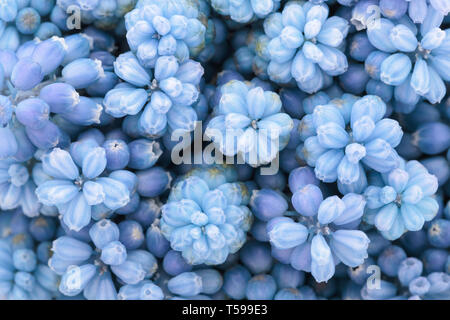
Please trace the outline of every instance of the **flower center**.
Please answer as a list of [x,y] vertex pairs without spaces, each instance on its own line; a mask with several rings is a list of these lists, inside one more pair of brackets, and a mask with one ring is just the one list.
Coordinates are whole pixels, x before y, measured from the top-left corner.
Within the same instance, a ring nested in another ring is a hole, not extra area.
[[81,190],[85,181],[84,180],[81,176],[77,178],[74,182],[75,185],[78,186],[79,189]]
[[251,125],[253,129],[257,130],[258,129],[258,125],[257,120],[252,120]]
[[157,89],[158,89],[159,85],[157,79],[153,79],[149,87],[150,90],[153,91]]
[[431,51],[423,48],[421,44],[422,43],[418,43],[418,45],[414,53],[415,55],[416,60],[420,58],[427,59],[429,58]]

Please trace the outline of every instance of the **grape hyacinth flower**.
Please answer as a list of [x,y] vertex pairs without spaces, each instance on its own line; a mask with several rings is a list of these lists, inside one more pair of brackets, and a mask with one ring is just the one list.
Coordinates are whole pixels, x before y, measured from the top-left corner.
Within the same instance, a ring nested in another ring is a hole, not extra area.
[[294,79],[300,89],[308,93],[313,93],[321,89],[329,76],[335,76],[344,73],[348,66],[346,55],[339,49],[348,32],[349,26],[346,20],[338,16],[328,17],[329,9],[326,4],[317,5],[307,2],[302,6],[296,2],[290,2],[284,7],[283,11],[271,14],[264,20],[264,29],[267,36],[271,39],[267,47],[270,58],[270,62],[268,66],[268,73],[271,80],[278,83],[287,83]]
[[239,155],[247,163],[255,167],[263,164],[267,164],[276,158],[278,152],[284,148],[288,142],[293,125],[293,121],[290,116],[282,111],[282,104],[278,94],[244,82],[232,80],[220,88],[222,95],[216,111],[216,116],[212,118],[208,124],[205,134],[210,137],[221,153],[227,156]]
[[180,251],[185,260],[190,264],[200,264],[215,265],[223,263],[229,255],[237,252],[242,246],[246,240],[246,232],[250,229],[252,221],[252,215],[247,206],[248,200],[248,192],[245,184],[234,182],[227,182],[224,171],[214,168],[204,171],[192,172],[178,182],[173,188],[168,202],[161,208],[162,214],[160,223],[162,232],[170,244],[173,250]]
[[212,8],[220,14],[225,16],[229,16],[233,21],[240,23],[247,23],[252,21],[252,20],[265,18],[266,16],[275,11],[279,8],[280,4],[280,0],[211,0],[211,4]]
[[30,176],[30,172],[28,168],[29,164],[34,164],[33,161],[26,163],[18,162],[12,159],[0,160],[0,210],[11,210],[20,206],[24,214],[29,217],[34,217],[39,215],[40,204],[35,194],[36,186]]
[[[450,11],[450,3],[445,0],[379,0],[379,10],[378,12],[388,19],[395,20],[404,19],[405,14],[407,14],[414,24],[422,24],[426,19],[430,19],[428,15],[430,10],[433,10],[433,15],[440,14],[438,15],[446,16]],[[371,14],[375,13],[377,11],[372,11]]]
[[49,267],[38,260],[34,250],[27,248],[21,248],[15,249],[4,239],[0,239],[0,280],[1,284],[0,299],[17,300],[50,300],[57,295],[59,277]]
[[340,261],[350,267],[356,267],[362,264],[368,256],[367,250],[370,241],[364,232],[355,229],[359,224],[360,219],[363,215],[366,202],[362,195],[350,193],[346,195],[341,199],[337,196],[332,196],[324,199],[321,190],[315,185],[309,184],[292,194],[292,204],[297,212],[287,212],[290,214],[280,217],[276,217],[270,220],[267,225],[267,230],[271,245],[280,250],[292,249],[289,260],[291,265],[294,269],[311,272],[316,281],[321,282],[330,280],[335,272],[335,267]]
[[190,56],[195,57],[205,47],[205,36],[206,28],[199,19],[201,18],[198,6],[194,1],[182,0],[139,0],[135,8],[125,15],[125,24],[127,31],[126,37],[131,50],[135,53],[137,58],[142,65],[147,68],[154,67],[157,60],[160,56],[175,56],[180,63],[188,60]]
[[[33,147],[45,150],[61,145],[68,140],[68,135],[65,131],[66,127],[58,124],[58,119],[76,126],[87,126],[100,123],[103,107],[97,100],[89,97],[82,96],[75,90],[86,88],[104,77],[104,72],[101,61],[84,58],[70,60],[72,53],[75,49],[66,44],[66,38],[53,37],[44,41],[39,42],[31,41],[25,43],[18,49],[17,54],[6,50],[0,51],[0,63],[8,66],[5,80],[7,84],[4,94],[0,96],[0,138],[9,142],[0,145],[0,159],[11,157],[19,161],[29,160],[34,152]],[[64,68],[59,72],[64,60],[68,59]],[[62,78],[55,78],[61,74]]]
[[197,62],[190,59],[180,64],[174,56],[163,56],[157,59],[155,66],[153,81],[151,71],[141,65],[135,55],[130,51],[119,56],[114,64],[115,73],[127,83],[118,85],[107,93],[104,99],[104,104],[106,112],[116,118],[127,116],[138,116],[137,124],[138,129],[143,135],[154,138],[163,136],[168,127],[172,130],[181,129],[189,131],[193,131],[197,115],[191,106],[199,99],[199,84],[203,74],[203,67]]
[[124,182],[113,172],[106,176],[104,174],[107,162],[105,149],[95,146],[89,147],[73,148],[70,153],[57,147],[42,157],[42,171],[48,175],[47,181],[39,182],[36,192],[39,201],[46,206],[56,206],[63,217],[63,221],[70,230],[78,231],[89,224],[92,216],[96,210],[114,211],[128,204],[131,196],[131,192],[126,182]]
[[59,288],[60,292],[68,296],[75,296],[83,292],[84,297],[89,300],[117,300],[117,290],[113,280],[113,276],[120,280],[124,285],[138,285],[145,279],[151,278],[157,269],[156,260],[152,254],[143,250],[132,250],[128,251],[123,243],[119,241],[120,233],[118,226],[110,220],[104,219],[92,225],[88,231],[88,237],[82,240],[66,235],[60,237],[53,241],[52,248],[53,254],[49,261],[49,266],[58,274],[62,276]]
[[417,231],[422,229],[425,222],[433,219],[437,214],[439,207],[438,203],[433,197],[438,188],[438,182],[436,177],[430,174],[424,166],[414,159],[406,163],[404,167],[395,169],[389,173],[383,174],[381,182],[375,185],[371,185],[365,190],[364,195],[367,201],[367,210],[365,220],[374,225],[387,240],[397,240],[405,231]]
[[386,111],[386,104],[377,96],[367,95],[361,98],[356,97],[332,100],[328,104],[316,106],[311,117],[314,135],[310,136],[305,140],[303,150],[304,157],[310,167],[315,167],[315,173],[318,179],[328,183],[336,181],[343,185],[366,185],[366,167],[381,173],[387,173],[400,165],[400,158],[394,148],[400,143],[403,133],[399,123],[392,119],[384,118]]
[[[372,24],[368,26],[367,35],[370,42],[377,50],[371,53],[366,61],[366,70],[372,78],[394,87],[394,95],[397,101],[407,107],[400,107],[400,111],[404,108],[409,111],[408,105],[416,105],[422,96],[433,104],[441,102],[447,90],[444,81],[450,81],[450,56],[449,52],[450,40],[450,33],[440,28],[444,16],[432,7],[428,7],[426,23],[422,23],[418,28],[412,27],[406,23],[399,23],[383,18],[378,19]],[[376,56],[380,58],[371,60]]]
[[119,290],[117,297],[118,300],[164,300],[164,294],[161,288],[151,281],[147,280],[144,280],[134,285],[129,284],[123,285]]
[[10,80],[15,89],[12,93],[15,97],[16,90],[23,91],[27,91],[34,88],[43,81],[45,77],[56,71],[63,61],[65,57],[68,48],[63,38],[55,36],[42,42],[33,42],[24,43],[17,51],[16,55],[17,57],[14,66],[11,71]]
[[[385,280],[381,280],[380,287],[376,288],[370,286],[366,283],[361,289],[361,297],[365,300],[375,300],[388,299],[401,300],[405,299],[412,300],[446,300],[450,299],[450,277],[448,273],[444,272],[431,272],[428,274],[423,274],[423,263],[418,259],[414,257],[409,257],[400,262],[398,266],[398,273],[393,277],[393,281]],[[397,289],[396,282],[401,283],[401,290]]]
[[0,1],[0,48],[15,51],[26,38],[33,37],[41,40],[45,40],[55,36],[61,36],[61,31],[58,26],[48,20],[50,14],[54,6],[54,0],[30,1],[8,0]]
[[448,89],[450,82],[450,0],[0,0],[0,299],[55,300],[344,300],[352,299],[427,300],[450,299],[450,99]]

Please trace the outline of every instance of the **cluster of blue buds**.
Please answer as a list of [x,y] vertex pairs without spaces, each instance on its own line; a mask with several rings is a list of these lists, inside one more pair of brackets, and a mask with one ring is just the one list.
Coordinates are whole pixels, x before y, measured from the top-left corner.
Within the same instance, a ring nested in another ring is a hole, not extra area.
[[345,19],[336,16],[328,18],[330,8],[325,4],[317,5],[307,2],[302,6],[296,2],[286,3],[282,11],[270,15],[264,22],[264,32],[270,39],[267,48],[270,58],[270,62],[268,66],[268,74],[271,80],[278,83],[289,83],[294,79],[300,89],[308,93],[313,93],[319,91],[327,81],[328,77],[342,74],[348,69],[347,59],[340,47],[348,32],[349,24]]
[[377,172],[386,173],[398,167],[401,161],[399,156],[394,148],[400,143],[403,133],[399,123],[392,119],[383,119],[386,112],[386,104],[377,96],[368,95],[361,98],[348,95],[339,99],[335,99],[326,104],[316,106],[312,114],[305,116],[302,121],[303,125],[302,129],[303,137],[307,137],[304,142],[303,155],[308,165],[315,168],[316,177],[325,182],[333,182],[338,181],[341,186],[341,190],[344,194],[349,189],[358,189],[368,184],[364,168],[369,168]]
[[[374,178],[369,187],[365,190],[364,194],[368,202],[367,207],[366,220],[370,223],[375,225],[387,239],[392,240],[398,239],[405,231],[417,231],[422,229],[425,222],[433,219],[436,215],[439,209],[439,203],[432,197],[436,192],[438,188],[438,181],[436,176],[429,174],[426,168],[417,161],[413,160],[404,164],[404,168],[397,168],[386,174],[381,175],[378,179]],[[382,184],[378,186],[377,180]]]
[[56,8],[55,4],[56,0],[28,0],[24,1],[18,0],[5,0],[0,3],[0,48],[5,49],[16,50],[22,42],[21,38],[35,37],[41,40],[45,40],[54,36],[62,36],[61,25],[52,19],[54,9]]
[[0,298],[3,300],[46,300],[57,296],[59,277],[46,265],[47,261],[40,261],[33,250],[28,248],[13,248],[7,240],[0,239],[0,253],[2,257],[1,273],[0,277],[1,281]]
[[140,0],[135,8],[125,16],[125,24],[127,31],[126,37],[131,50],[135,53],[142,65],[146,67],[154,67],[156,63],[157,58],[161,56],[174,56],[181,62],[187,60],[190,55],[194,56],[200,52],[205,45],[205,38],[206,28],[199,19],[201,14],[199,6],[186,0],[170,0],[166,1],[150,0]]
[[[117,299],[118,295],[112,280],[113,275],[127,285],[135,285],[146,279],[150,278],[157,270],[156,260],[152,254],[143,250],[132,250],[126,242],[121,239],[121,230],[116,224],[107,219],[103,219],[94,224],[89,228],[87,242],[70,236],[62,236],[55,240],[52,245],[53,255],[49,261],[49,265],[57,274],[61,275],[61,281],[59,285],[59,291],[68,296],[76,296],[82,292],[85,298],[94,300]],[[155,285],[142,289],[141,295],[146,295],[149,289],[152,295],[146,299],[158,300],[162,295],[161,289]],[[94,251],[90,244],[90,240],[95,247]]]
[[395,86],[394,93],[398,102],[406,105],[411,104],[415,105],[422,96],[432,103],[439,103],[444,98],[446,91],[444,81],[449,81],[450,77],[447,67],[450,42],[450,36],[447,31],[439,28],[443,19],[443,15],[432,9],[427,14],[432,22],[424,24],[417,28],[410,22],[394,24],[391,20],[381,18],[367,27],[367,36],[370,43],[377,49],[371,52],[366,61],[366,69],[372,78],[391,86]]
[[313,184],[309,184],[295,192],[292,197],[292,204],[299,216],[290,212],[284,217],[276,217],[267,222],[267,231],[271,244],[279,249],[293,249],[289,259],[292,267],[298,270],[309,271],[318,282],[328,281],[335,274],[335,265],[341,262],[350,267],[356,267],[362,264],[368,256],[367,250],[370,240],[364,232],[359,230],[352,230],[351,226],[357,225],[364,212],[366,202],[363,196],[351,193],[347,194],[341,199],[335,195],[324,199],[320,188]]
[[36,192],[39,201],[45,206],[56,206],[63,217],[64,222],[70,230],[79,231],[90,223],[92,214],[98,215],[113,211],[125,206],[130,200],[130,195],[136,187],[137,177],[131,172],[123,170],[113,171],[107,176],[101,176],[106,168],[107,161],[105,149],[101,147],[84,145],[73,146],[70,152],[57,148],[53,149],[50,153],[43,155],[41,171],[35,175],[41,174]]
[[205,174],[201,172],[192,172],[185,178],[180,180],[173,188],[168,203],[161,208],[161,231],[169,242],[172,249],[182,252],[183,258],[190,264],[194,265],[199,264],[216,265],[224,263],[229,254],[236,253],[246,241],[246,232],[250,229],[252,222],[252,215],[247,206],[249,199],[248,189],[244,183],[230,182],[220,168],[208,169],[210,175],[222,175],[223,177],[216,177],[212,180],[201,177]]
[[162,137],[170,127],[171,131],[179,129],[187,131],[193,131],[197,118],[197,114],[191,106],[199,100],[199,91],[198,87],[204,71],[201,65],[191,59],[180,64],[175,56],[162,56],[157,59],[154,68],[154,72],[142,66],[136,57],[131,51],[120,55],[114,63],[114,70],[117,75],[126,82],[119,83],[105,95],[104,102],[106,112],[116,118],[127,116],[136,116],[138,128],[142,135],[153,138]]
[[[432,272],[424,276],[424,263],[420,260],[414,257],[407,257],[405,252],[401,248],[394,246],[390,246],[383,251],[379,258],[379,262],[382,272],[387,278],[380,281],[378,290],[366,284],[361,291],[361,295],[364,300],[397,299],[422,300],[446,300],[450,299],[450,277],[447,272]],[[390,254],[394,254],[397,265],[390,264],[386,259]],[[400,290],[396,285],[392,282],[400,282]]]
[[293,127],[293,121],[288,114],[281,112],[282,101],[275,92],[267,91],[260,87],[238,81],[230,81],[221,87],[221,96],[219,104],[215,112],[216,116],[209,121],[205,134],[211,138],[225,156],[239,155],[245,162],[253,166],[270,163],[287,144],[290,132]]
[[367,300],[450,300],[450,0],[0,0],[0,300]]
[[256,0],[211,0],[211,5],[214,10],[218,13],[225,16],[229,16],[232,20],[238,23],[247,23],[258,18],[264,18],[271,13],[277,10],[280,6],[280,0],[264,0],[260,1]]

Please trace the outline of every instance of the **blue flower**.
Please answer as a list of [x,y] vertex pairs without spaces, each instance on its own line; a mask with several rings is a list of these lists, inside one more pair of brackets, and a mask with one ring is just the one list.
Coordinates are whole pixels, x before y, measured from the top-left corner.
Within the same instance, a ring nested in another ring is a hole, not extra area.
[[280,5],[280,0],[212,0],[211,3],[212,8],[220,14],[225,16],[229,16],[234,21],[240,23],[246,23],[259,18],[260,19],[264,18],[271,13],[276,11]]
[[281,13],[274,13],[268,16],[264,22],[264,29],[267,36],[271,39],[267,47],[270,58],[270,62],[268,66],[268,73],[271,80],[278,83],[287,83],[294,79],[301,90],[310,93],[316,92],[322,88],[328,76],[334,76],[344,73],[347,69],[348,65],[346,56],[339,48],[347,34],[349,26],[346,20],[337,16],[328,18],[329,9],[326,4],[317,5],[307,2],[302,6],[295,2],[291,2],[286,5]]
[[371,300],[390,299],[401,300],[405,299],[412,300],[448,300],[450,297],[450,276],[444,272],[431,272],[428,274],[423,274],[423,264],[419,259],[413,257],[405,258],[397,265],[398,271],[395,276],[404,288],[400,292],[395,283],[381,279],[379,286],[369,286],[368,281],[361,290],[361,297],[365,300]]
[[314,278],[319,282],[328,281],[335,274],[335,265],[341,262],[348,266],[353,267],[360,266],[368,256],[367,250],[370,241],[364,232],[359,230],[354,230],[363,214],[366,202],[363,196],[351,193],[347,194],[341,199],[335,195],[324,199],[321,191],[316,185],[307,185],[293,194],[292,203],[299,215],[294,212],[287,216],[274,218],[267,223],[267,230],[271,244],[278,249],[293,249],[289,259],[292,267],[296,269],[311,272]]
[[366,68],[379,70],[379,72],[368,72],[371,77],[395,88],[394,93],[396,100],[402,104],[409,105],[416,105],[422,96],[434,104],[440,102],[444,97],[446,92],[445,81],[450,81],[449,67],[450,61],[447,47],[450,43],[450,37],[448,31],[439,29],[444,17],[429,6],[427,15],[428,19],[424,22],[418,28],[409,22],[403,22],[399,23],[383,18],[378,19],[368,26],[367,35],[370,42],[378,51],[371,52],[370,56],[384,54],[380,60],[373,65],[366,61]]
[[[47,150],[57,146],[64,147],[69,139],[68,134],[80,129],[76,126],[88,126],[94,124],[103,124],[105,120],[103,109],[97,98],[82,96],[75,89],[83,89],[102,79],[104,73],[101,61],[83,58],[91,53],[88,45],[87,51],[82,52],[83,57],[71,59],[73,48],[66,44],[66,38],[53,37],[44,41],[29,41],[20,46],[16,53],[9,50],[0,50],[0,66],[5,72],[5,81],[6,85],[0,97],[1,123],[0,136],[8,142],[0,146],[0,159],[11,157],[20,162],[29,160],[37,148]],[[61,72],[64,77],[55,79]],[[60,73],[61,65],[66,65]],[[62,79],[68,83],[61,82]]]
[[449,14],[450,10],[450,4],[448,1],[442,0],[430,0],[430,5],[437,11],[441,13],[441,14],[445,16]]
[[23,41],[29,37],[35,37],[41,40],[45,40],[55,36],[61,36],[61,29],[51,22],[46,21],[56,2],[50,0],[34,1],[4,0],[0,4],[0,48],[5,49],[16,50]]
[[28,167],[29,163],[18,162],[10,159],[8,160],[0,160],[0,208],[3,210],[9,210],[14,209],[20,206],[24,214],[29,217],[33,217],[39,215],[40,204],[35,194],[36,185],[30,177],[30,173]]
[[124,285],[143,285],[151,281],[142,282],[154,275],[157,268],[156,260],[151,253],[143,250],[134,250],[128,251],[124,245],[119,241],[120,233],[118,226],[110,220],[103,219],[92,225],[88,230],[88,237],[83,241],[70,236],[62,236],[53,241],[52,248],[53,253],[48,265],[58,274],[62,276],[59,289],[62,294],[69,296],[76,296],[82,292],[85,298],[89,300],[114,300],[118,298],[116,286],[113,281],[113,276],[120,280]]
[[126,38],[131,49],[135,54],[141,64],[145,67],[154,67],[157,59],[161,56],[175,56],[180,63],[189,59],[189,55],[193,57],[199,53],[205,46],[205,36],[206,28],[199,19],[200,18],[198,5],[194,1],[180,0],[139,0],[135,8],[125,15],[125,24],[127,31]]
[[118,85],[106,94],[104,102],[106,112],[115,117],[133,116],[138,114],[138,128],[144,136],[155,137],[161,137],[166,131],[168,126],[173,130],[180,129],[192,131],[197,117],[194,109],[190,108],[199,98],[199,85],[203,72],[202,66],[192,60],[188,60],[180,64],[174,56],[163,56],[157,59],[154,72],[154,78],[152,79],[152,72],[142,66],[132,52],[127,52],[119,56],[114,64],[115,73],[128,83]]
[[133,285],[130,284],[124,285],[120,288],[116,298],[119,300],[164,300],[164,294],[161,288],[155,284],[151,281],[147,280],[143,280],[137,284]]
[[[252,214],[246,205],[248,201],[245,184],[233,182],[229,183],[224,175],[223,170],[214,169],[191,173],[186,177],[180,180],[173,188],[168,202],[162,207],[161,230],[173,249],[181,252],[183,257],[191,264],[202,264],[215,265],[223,263],[229,255],[238,251],[246,240],[246,233],[250,228],[252,221]],[[206,175],[212,174],[219,177],[223,182],[216,183],[216,179],[212,180],[207,179]]]
[[[375,11],[373,8],[367,12],[369,14],[380,13],[386,18],[394,20],[404,20],[409,16],[413,23],[418,24],[424,23],[424,21],[429,21],[431,15],[435,17],[444,16],[448,15],[450,8],[450,4],[445,0],[429,0],[431,1],[421,0],[414,1],[406,0],[379,0],[379,11]],[[354,21],[362,24],[354,24],[359,27],[358,30],[361,28],[366,27],[365,23],[370,24],[374,19],[368,19],[360,21],[358,19]],[[375,5],[378,3],[374,1],[361,1],[364,9],[364,3],[369,3],[369,5]]]
[[325,182],[333,182],[337,180],[341,185],[365,187],[366,181],[365,168],[367,167],[378,172],[386,173],[399,166],[400,158],[394,148],[400,143],[403,133],[399,123],[392,119],[383,119],[386,112],[386,105],[379,97],[369,95],[359,98],[354,96],[333,100],[328,104],[316,106],[311,118],[313,135],[306,139],[303,148],[303,153],[308,165],[314,167],[317,178]]
[[216,115],[208,124],[205,134],[210,137],[222,154],[229,156],[239,155],[247,163],[253,166],[270,163],[287,144],[293,127],[293,121],[290,116],[282,112],[282,106],[280,98],[275,92],[267,91],[260,87],[253,87],[241,81],[230,81],[220,89],[222,94]]
[[0,239],[0,280],[1,284],[0,288],[0,298],[10,300],[50,300],[56,296],[59,281],[59,277],[47,266],[38,260],[33,250],[25,248],[14,249],[5,239]]
[[425,222],[433,219],[437,214],[439,207],[438,202],[432,197],[436,192],[438,188],[438,182],[436,177],[428,173],[427,169],[417,161],[413,160],[407,162],[405,165],[390,172],[382,175],[382,183],[371,185],[365,190],[364,195],[367,201],[367,210],[365,218],[369,223],[374,224],[386,239],[391,240],[398,239],[405,231],[416,231],[421,230]]
[[78,231],[89,224],[92,216],[97,210],[112,212],[124,206],[130,201],[131,191],[125,183],[114,177],[114,171],[108,176],[103,176],[107,162],[105,149],[93,146],[88,148],[72,149],[70,153],[57,147],[42,157],[42,170],[49,176],[48,180],[38,184],[36,194],[40,202],[47,206],[56,206],[63,217],[64,223],[72,230]]

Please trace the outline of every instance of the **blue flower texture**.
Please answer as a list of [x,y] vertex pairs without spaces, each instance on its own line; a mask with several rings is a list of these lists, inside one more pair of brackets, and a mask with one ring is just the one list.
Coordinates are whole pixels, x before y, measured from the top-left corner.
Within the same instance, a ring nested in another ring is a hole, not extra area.
[[450,0],[0,0],[0,300],[182,300],[194,317],[194,300],[450,300]]

